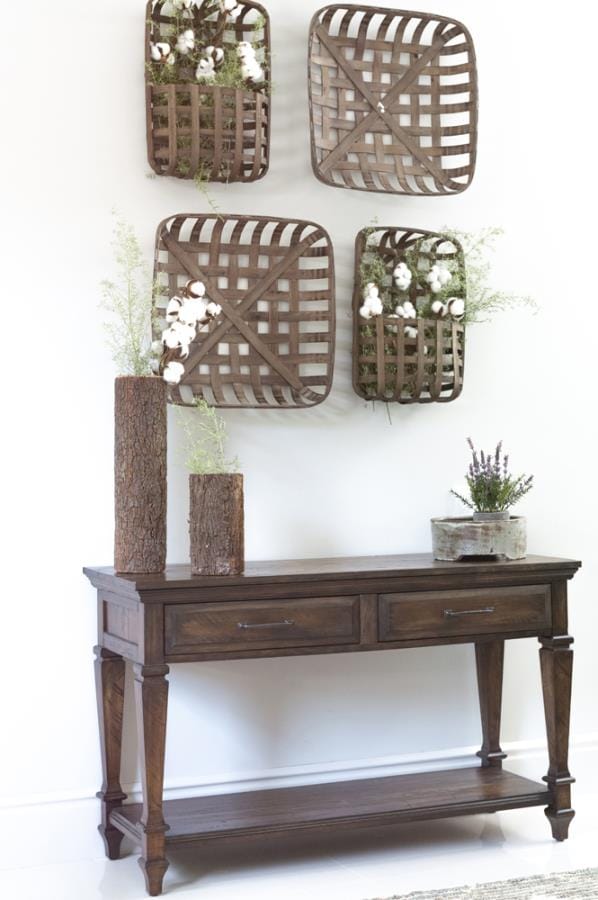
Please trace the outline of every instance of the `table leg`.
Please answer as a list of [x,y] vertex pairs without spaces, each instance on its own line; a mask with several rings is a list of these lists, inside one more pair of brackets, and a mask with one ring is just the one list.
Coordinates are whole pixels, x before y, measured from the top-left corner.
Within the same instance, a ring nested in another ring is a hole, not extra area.
[[96,656],[95,665],[96,687],[103,779],[101,790],[97,795],[101,801],[101,824],[97,827],[104,841],[106,855],[111,859],[119,859],[123,833],[110,824],[110,815],[113,810],[121,806],[126,797],[120,783],[125,674],[125,662],[123,658],[99,646],[94,649]]
[[480,642],[475,644],[478,687],[483,740],[481,750],[476,754],[482,759],[482,767],[490,767],[501,768],[503,759],[507,757],[500,747],[500,733],[503,677],[504,655],[504,641],[499,640]]
[[161,893],[163,879],[169,864],[166,858],[166,833],[168,829],[163,817],[163,793],[168,687],[167,675],[170,667],[163,665],[146,666],[135,665],[135,687],[143,803],[141,820],[142,832],[142,853],[139,863],[145,877],[147,890],[150,896],[157,896]]
[[553,837],[558,841],[567,839],[569,825],[575,814],[571,806],[571,791],[570,786],[574,781],[568,769],[568,750],[573,658],[573,652],[570,648],[573,639],[565,635],[551,638],[540,638],[541,645],[540,657],[549,757],[548,773],[544,778],[552,791],[552,799],[545,812],[551,824]]

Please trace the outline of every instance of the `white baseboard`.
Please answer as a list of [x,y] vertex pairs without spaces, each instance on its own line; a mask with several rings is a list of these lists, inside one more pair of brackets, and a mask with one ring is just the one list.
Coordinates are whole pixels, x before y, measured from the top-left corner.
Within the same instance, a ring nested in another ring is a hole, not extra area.
[[[164,790],[164,799],[174,799],[184,796],[204,796],[282,787],[323,783],[339,780],[351,780],[471,766],[477,764],[476,747],[457,748],[414,754],[315,764],[230,774],[201,778],[194,776],[167,779]],[[24,795],[0,799],[0,808],[11,808],[42,804],[71,802],[94,799],[95,789],[87,790]],[[513,761],[537,757],[546,757],[546,742],[541,740],[503,743],[503,749]],[[572,737],[570,745],[572,751],[598,751],[598,732]],[[140,800],[140,783],[122,785],[130,802]]]

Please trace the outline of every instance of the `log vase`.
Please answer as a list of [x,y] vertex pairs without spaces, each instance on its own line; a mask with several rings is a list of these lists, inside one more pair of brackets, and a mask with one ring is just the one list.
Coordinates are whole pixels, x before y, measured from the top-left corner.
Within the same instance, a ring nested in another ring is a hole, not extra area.
[[244,513],[243,476],[239,474],[191,474],[189,479],[190,493],[190,510],[189,521],[191,574],[196,575],[225,575],[242,574],[244,567]]
[[162,379],[154,376],[122,376],[115,380],[115,537],[114,568],[119,573],[158,573],[164,570],[166,559],[167,452],[167,428],[166,415],[167,385]]

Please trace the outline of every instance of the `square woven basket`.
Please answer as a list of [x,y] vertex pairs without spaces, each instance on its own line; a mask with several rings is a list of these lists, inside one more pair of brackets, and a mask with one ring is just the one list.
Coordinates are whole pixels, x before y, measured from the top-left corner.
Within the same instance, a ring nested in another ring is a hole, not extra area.
[[[264,177],[269,167],[270,122],[270,31],[268,14],[261,5],[250,0],[243,3],[240,15],[234,21],[222,14],[213,15],[213,41],[229,51],[242,41],[250,41],[262,55],[266,78],[266,90],[243,89],[202,83],[153,84],[150,69],[150,44],[161,41],[172,42],[176,21],[172,15],[172,7],[168,0],[150,0],[146,8],[146,112],[148,160],[155,173],[187,179],[200,177],[202,181],[235,182],[249,182]],[[201,8],[193,6],[185,12],[185,26],[196,28]]]
[[[433,296],[425,285],[425,275],[435,263],[449,263],[458,269],[461,279],[465,283],[463,252],[457,241],[433,232],[396,228],[378,228],[359,231],[356,241],[355,260],[353,363],[353,386],[356,393],[366,400],[394,401],[402,404],[413,403],[448,402],[456,399],[462,391],[464,370],[465,325],[458,321],[421,315],[416,320],[393,317],[394,307],[405,299],[405,294],[399,294],[393,284],[392,272],[399,263],[409,261],[420,277],[413,278],[409,292],[409,298],[420,314],[428,309]],[[386,298],[385,313],[366,320],[359,314],[362,303],[361,262],[370,247],[376,247],[375,251],[383,262],[387,272],[380,294]],[[414,327],[418,331],[415,337],[409,334]]]
[[476,157],[477,125],[477,79],[474,47],[468,31],[460,22],[442,16],[381,8],[335,4],[318,11],[310,23],[309,82],[312,165],[317,178],[329,185],[351,189],[416,195],[445,195],[464,191],[473,179]]
[[170,388],[170,402],[187,405],[202,397],[213,406],[233,408],[303,408],[323,402],[330,390],[333,376],[335,325],[333,248],[329,236],[321,226],[311,222],[276,218],[179,214],[164,221],[158,226],[155,256],[156,297],[153,335],[158,339],[166,326],[165,313],[169,299],[180,294],[191,279],[204,282],[207,297],[222,307],[222,313],[197,333],[184,364],[185,372],[179,385]]

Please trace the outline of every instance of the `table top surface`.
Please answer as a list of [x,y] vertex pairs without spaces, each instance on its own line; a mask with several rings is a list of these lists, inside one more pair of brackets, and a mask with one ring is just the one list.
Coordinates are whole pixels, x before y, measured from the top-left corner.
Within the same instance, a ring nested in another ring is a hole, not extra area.
[[192,576],[189,565],[168,565],[163,573],[155,574],[116,574],[112,567],[87,567],[82,570],[95,585],[120,583],[124,587],[135,590],[161,590],[179,587],[206,587],[229,586],[263,582],[280,582],[330,580],[355,577],[403,577],[423,575],[448,575],[505,574],[511,571],[516,577],[536,573],[561,573],[570,578],[581,565],[578,560],[532,555],[520,560],[502,560],[446,562],[435,560],[431,554],[404,554],[388,556],[364,556],[246,562],[244,574],[228,576]]

